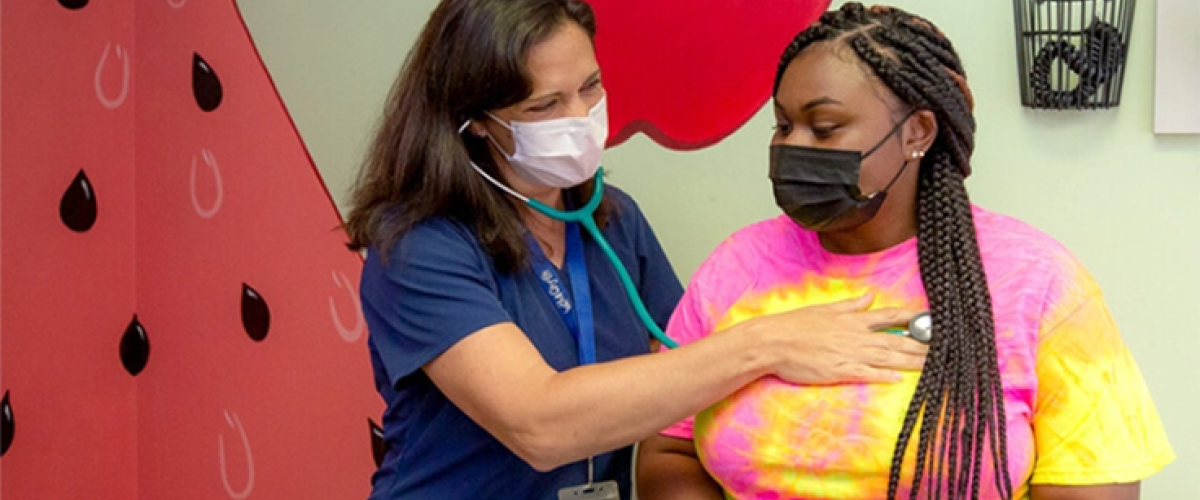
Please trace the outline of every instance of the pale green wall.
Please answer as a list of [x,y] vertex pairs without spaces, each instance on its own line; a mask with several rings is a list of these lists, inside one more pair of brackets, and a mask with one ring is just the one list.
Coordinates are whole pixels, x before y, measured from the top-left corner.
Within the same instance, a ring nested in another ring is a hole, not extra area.
[[[976,100],[979,129],[974,175],[968,182],[975,202],[1025,220],[1059,238],[1085,262],[1098,279],[1151,388],[1180,459],[1144,485],[1143,499],[1193,499],[1200,490],[1200,324],[1200,305],[1200,136],[1156,136],[1152,133],[1154,2],[1143,0],[1138,7],[1122,105],[1117,110],[1094,112],[1035,112],[1021,108],[1017,93],[1011,3],[1004,0],[895,0],[897,5],[932,19],[953,39],[966,63]],[[240,0],[240,4],[254,36],[298,126],[337,200],[341,203],[380,104],[403,57],[435,2],[431,0]],[[643,207],[685,281],[709,251],[736,227],[776,214],[766,178],[766,145],[772,124],[769,109],[755,117],[742,131],[715,147],[691,153],[669,152],[640,136],[609,152],[605,161],[613,182],[631,192]]]

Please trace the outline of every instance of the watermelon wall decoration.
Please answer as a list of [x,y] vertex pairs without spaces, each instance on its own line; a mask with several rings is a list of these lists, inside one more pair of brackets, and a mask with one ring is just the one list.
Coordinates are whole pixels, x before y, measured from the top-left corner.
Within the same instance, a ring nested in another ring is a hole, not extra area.
[[3,498],[196,499],[229,498],[364,498],[381,449],[377,434],[363,420],[378,419],[383,406],[373,388],[357,291],[361,258],[345,249],[339,216],[271,82],[233,1],[165,0],[21,0],[0,4],[0,363],[0,431],[0,494]]

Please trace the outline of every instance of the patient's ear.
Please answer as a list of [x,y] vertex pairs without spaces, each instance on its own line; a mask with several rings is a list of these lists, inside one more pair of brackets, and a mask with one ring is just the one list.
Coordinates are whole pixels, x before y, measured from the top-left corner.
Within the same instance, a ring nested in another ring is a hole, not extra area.
[[929,150],[938,133],[938,125],[936,116],[932,111],[923,109],[915,112],[908,118],[904,128],[904,150],[907,155],[917,151],[923,153]]

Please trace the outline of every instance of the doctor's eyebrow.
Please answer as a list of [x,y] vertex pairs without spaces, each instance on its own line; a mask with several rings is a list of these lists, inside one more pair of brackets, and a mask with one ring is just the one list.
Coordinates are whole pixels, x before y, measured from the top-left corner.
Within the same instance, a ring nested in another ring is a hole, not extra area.
[[600,82],[601,80],[601,71],[598,69],[590,75],[584,82],[583,88],[585,88]]

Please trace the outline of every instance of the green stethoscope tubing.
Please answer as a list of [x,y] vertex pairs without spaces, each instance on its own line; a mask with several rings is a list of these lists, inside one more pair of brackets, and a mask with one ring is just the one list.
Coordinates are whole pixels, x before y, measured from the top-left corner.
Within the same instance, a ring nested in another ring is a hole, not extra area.
[[679,345],[666,335],[650,316],[627,270],[600,231],[594,220],[594,213],[603,196],[603,166],[595,174],[594,190],[590,199],[582,208],[568,211],[558,210],[533,199],[525,198],[526,203],[536,210],[550,217],[566,222],[573,222],[581,224],[597,243],[617,272],[632,305],[640,319],[654,337],[667,347],[673,349]]

